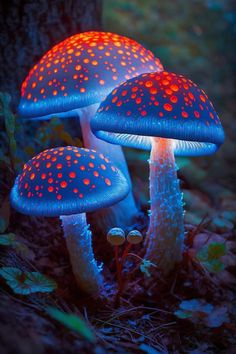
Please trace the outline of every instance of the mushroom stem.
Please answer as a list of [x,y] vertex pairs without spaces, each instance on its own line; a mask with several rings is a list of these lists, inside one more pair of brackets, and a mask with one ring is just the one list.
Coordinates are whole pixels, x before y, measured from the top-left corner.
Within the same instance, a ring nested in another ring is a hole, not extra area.
[[90,126],[90,119],[94,116],[99,104],[95,104],[90,106],[82,108],[77,110],[77,113],[80,118],[80,122],[82,133],[84,145],[86,148],[95,149],[96,151],[108,156],[111,157],[112,161],[122,172],[125,176],[127,180],[130,187],[130,191],[127,197],[120,202],[115,205],[111,207],[96,211],[96,223],[96,227],[105,233],[112,227],[118,227],[125,228],[132,225],[135,221],[135,218],[138,214],[138,210],[135,203],[134,197],[132,193],[132,184],[129,173],[126,161],[121,147],[117,145],[111,144],[97,138],[95,136],[92,132]]
[[71,215],[64,215],[60,216],[60,220],[61,219],[67,246],[74,275],[79,286],[82,289],[89,294],[96,296],[100,296],[103,284],[103,278],[101,273],[102,269],[102,265],[98,265],[94,257],[92,246],[92,242],[91,238],[92,234],[87,223],[86,218],[86,213]]
[[175,161],[173,151],[173,147],[174,141],[170,139],[158,138],[152,138],[152,148],[149,162],[150,166],[150,200],[151,204],[150,215],[150,222],[145,243],[146,249],[146,253],[145,258],[149,259],[154,262],[163,273],[166,274],[173,269],[174,265],[181,260],[182,255],[184,231],[182,194],[180,190],[179,181],[177,177]]

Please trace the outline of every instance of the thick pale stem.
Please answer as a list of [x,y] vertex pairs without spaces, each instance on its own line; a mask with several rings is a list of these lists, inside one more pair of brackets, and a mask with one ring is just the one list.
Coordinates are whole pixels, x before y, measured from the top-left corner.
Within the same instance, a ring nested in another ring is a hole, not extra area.
[[135,217],[138,213],[137,209],[132,192],[132,185],[126,161],[121,147],[118,145],[111,144],[97,138],[92,132],[90,126],[90,121],[93,116],[96,112],[99,105],[96,104],[91,106],[77,110],[77,113],[80,118],[81,129],[83,138],[84,146],[88,148],[94,149],[110,157],[112,161],[122,172],[125,176],[130,186],[131,190],[127,197],[123,200],[117,204],[109,208],[104,209],[96,212],[96,218],[100,229],[106,232],[113,227],[118,227],[125,228],[132,225],[134,222]]
[[89,226],[86,221],[86,216],[83,212],[83,214],[72,215],[68,216],[61,216],[60,218],[62,222],[64,233],[72,267],[77,283],[81,289],[90,294],[96,297],[100,295],[103,287],[103,278],[101,274],[102,266],[98,266],[93,253],[91,236],[92,236]]
[[179,181],[177,177],[176,168],[173,152],[173,141],[169,139],[157,138],[153,138],[151,154],[149,162],[150,166],[150,200],[151,204],[150,215],[150,224],[147,232],[146,245],[147,248],[145,258],[150,259],[155,263],[163,273],[167,273],[172,270],[175,264],[180,261],[182,257],[183,239],[184,235],[183,212],[182,194],[180,191]]

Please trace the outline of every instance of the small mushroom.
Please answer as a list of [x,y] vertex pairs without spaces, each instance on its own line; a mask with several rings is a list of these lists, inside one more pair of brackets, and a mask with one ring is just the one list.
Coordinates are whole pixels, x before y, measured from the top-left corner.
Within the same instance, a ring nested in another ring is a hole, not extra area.
[[108,242],[114,246],[118,246],[122,245],[125,241],[125,234],[123,230],[124,229],[118,228],[117,227],[115,228],[110,229],[108,233],[107,234],[107,238]]
[[127,236],[127,240],[130,244],[134,244],[135,245],[141,243],[143,239],[143,237],[140,231],[136,230],[133,230],[129,232]]
[[121,172],[104,155],[93,150],[67,146],[46,150],[34,157],[27,163],[25,164],[22,172],[17,178],[11,193],[11,203],[13,207],[22,213],[30,215],[43,216],[60,216],[74,274],[78,284],[85,291],[95,296],[99,295],[103,287],[103,278],[101,274],[102,266],[98,266],[93,253],[91,236],[92,236],[86,221],[86,213],[109,206],[119,201],[127,195],[129,188],[127,181]]
[[[48,119],[54,116],[66,118],[79,116],[82,131],[84,146],[109,155],[118,168],[122,171],[131,186],[131,182],[125,158],[121,147],[109,144],[95,137],[92,133],[90,127],[90,119],[95,113],[100,102],[111,90],[122,82],[130,78],[145,72],[164,70],[161,63],[151,52],[132,39],[112,33],[91,31],[74,35],[61,42],[48,51],[32,69],[22,85],[21,98],[18,111],[21,117],[25,119]],[[103,223],[107,230],[113,225],[124,227],[131,223],[138,211],[131,191],[127,198],[99,217],[97,222]]]
[[118,227],[108,230],[110,231],[107,234],[107,238],[108,242],[114,246],[115,252],[115,258],[117,274],[118,289],[118,293],[119,293],[121,288],[122,288],[122,268],[121,263],[119,257],[119,246],[123,244],[125,241],[125,235],[124,231],[120,228],[116,228]]
[[150,159],[150,194],[151,204],[150,223],[145,243],[147,248],[145,257],[155,262],[164,273],[168,273],[182,257],[184,233],[182,195],[177,177],[174,154],[182,156],[192,156],[213,154],[224,141],[224,132],[219,119],[212,104],[205,93],[195,83],[181,75],[164,71],[159,73],[148,73],[129,80],[113,90],[101,104],[95,116],[91,122],[92,129],[97,137],[112,143],[137,148],[151,150]]

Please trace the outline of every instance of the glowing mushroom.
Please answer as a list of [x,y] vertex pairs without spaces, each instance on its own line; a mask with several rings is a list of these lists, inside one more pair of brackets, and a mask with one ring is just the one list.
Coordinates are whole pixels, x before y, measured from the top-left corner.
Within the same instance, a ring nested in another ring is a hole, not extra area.
[[[151,52],[135,41],[123,36],[106,32],[95,32],[91,31],[74,35],[61,42],[48,51],[32,69],[22,85],[19,115],[26,119],[48,119],[55,115],[61,118],[80,116],[80,120],[84,144],[85,147],[94,149],[110,156],[115,164],[124,174],[131,185],[128,169],[121,147],[112,145],[98,139],[91,133],[90,120],[95,113],[101,100],[116,86],[130,78],[145,72],[158,71],[164,70],[161,63]],[[116,225],[124,228],[138,212],[131,191],[125,201],[114,207],[107,217],[107,229]]]
[[174,267],[175,262],[181,261],[184,233],[182,195],[177,177],[174,155],[186,155],[191,156],[213,154],[224,141],[224,133],[219,119],[211,103],[206,95],[195,83],[181,75],[167,72],[143,74],[126,82],[113,90],[101,104],[96,115],[91,122],[92,129],[98,137],[112,143],[127,146],[151,150],[150,161],[150,192],[151,206],[150,223],[146,240],[146,257],[156,262],[161,270],[167,272]]
[[79,286],[89,293],[96,296],[102,288],[103,279],[101,273],[102,267],[98,266],[93,253],[91,239],[91,232],[86,221],[86,213],[109,206],[116,203],[126,196],[129,190],[128,183],[123,175],[104,155],[93,150],[67,146],[46,150],[33,158],[25,165],[22,172],[17,178],[11,193],[11,203],[13,207],[22,213],[39,216],[60,216],[62,223],[73,271]]

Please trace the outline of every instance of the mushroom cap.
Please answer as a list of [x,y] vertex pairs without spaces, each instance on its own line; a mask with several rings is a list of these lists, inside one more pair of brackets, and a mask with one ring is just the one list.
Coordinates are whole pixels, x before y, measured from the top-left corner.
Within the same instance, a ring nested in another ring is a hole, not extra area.
[[147,73],[131,79],[127,81],[111,92],[101,104],[96,114],[91,121],[91,126],[92,130],[97,137],[111,143],[150,150],[152,143],[152,137],[158,137],[175,139],[173,146],[175,155],[204,155],[214,153],[224,141],[224,132],[219,119],[212,104],[205,93],[195,83],[181,75],[176,74],[163,71],[159,73]]
[[52,216],[69,215],[92,211],[112,205],[121,200],[128,194],[129,190],[128,183],[122,173],[112,164],[108,158],[93,150],[68,146],[45,150],[33,158],[25,164],[22,172],[17,178],[11,192],[11,203],[13,207],[22,213],[31,215],[46,216]]
[[107,32],[96,32],[92,31],[74,35],[56,45],[44,55],[38,63],[31,70],[22,85],[21,92],[21,100],[18,110],[20,117],[28,119],[34,118],[41,119],[47,119],[56,114],[63,118],[63,113],[94,104],[99,102],[116,86],[130,78],[145,72],[158,71],[164,70],[158,58],[154,57],[153,53],[135,41],[126,37]]
[[115,246],[119,246],[123,244],[125,241],[125,233],[123,229],[116,227],[111,229],[110,229],[107,234],[107,241],[111,244]]
[[127,241],[131,244],[138,244],[142,242],[143,238],[143,236],[141,232],[137,230],[133,230],[129,232],[127,236]]

